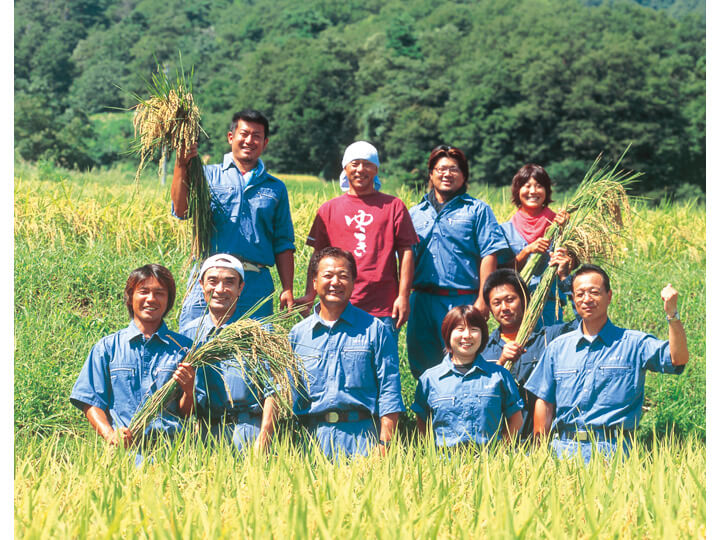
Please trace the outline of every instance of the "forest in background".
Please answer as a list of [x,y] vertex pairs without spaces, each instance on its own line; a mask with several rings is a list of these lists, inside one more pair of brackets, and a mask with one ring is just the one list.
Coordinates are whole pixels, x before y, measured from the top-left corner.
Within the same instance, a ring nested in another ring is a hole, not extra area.
[[194,92],[209,139],[201,140],[200,151],[218,162],[227,148],[227,124],[232,112],[247,107],[261,109],[271,120],[270,144],[263,157],[272,171],[338,177],[343,148],[355,139],[367,139],[379,148],[383,175],[410,184],[422,183],[428,151],[441,142],[461,147],[470,160],[471,180],[506,186],[522,163],[543,163],[561,189],[577,183],[600,151],[613,160],[632,142],[622,166],[645,172],[637,189],[649,196],[702,197],[705,189],[705,1],[641,0],[637,1],[489,0],[474,1],[326,0],[293,1],[171,0],[16,0],[15,5],[15,151],[22,159],[84,169],[137,160],[127,153],[132,137],[132,93],[147,96],[146,83],[159,64],[174,76],[181,51],[184,68],[195,68]]

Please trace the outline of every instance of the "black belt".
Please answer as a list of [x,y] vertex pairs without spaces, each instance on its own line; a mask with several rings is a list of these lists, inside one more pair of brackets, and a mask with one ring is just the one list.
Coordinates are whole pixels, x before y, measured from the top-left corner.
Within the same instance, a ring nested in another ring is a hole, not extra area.
[[244,411],[235,413],[233,412],[228,412],[221,416],[211,418],[209,422],[211,426],[215,426],[219,424],[223,424],[228,425],[238,423],[243,419],[250,419],[254,417],[257,418],[262,417],[263,413],[261,409],[256,411],[254,410]]
[[602,426],[596,427],[587,426],[585,430],[563,430],[555,435],[559,439],[572,440],[580,442],[587,442],[593,440],[607,440],[616,439],[621,437],[628,438],[632,436],[633,430],[626,430],[619,426],[607,427]]
[[477,289],[471,290],[454,289],[429,286],[422,286],[418,287],[414,287],[415,290],[429,294],[444,296],[474,295],[477,295],[479,291]]
[[243,265],[243,269],[246,271],[250,271],[259,272],[263,269],[267,267],[267,266],[263,264],[250,261],[244,258],[237,254],[231,253],[231,255],[239,260]]
[[331,411],[324,413],[308,415],[304,415],[300,418],[301,422],[313,422],[317,423],[322,422],[332,423],[355,422],[373,418],[373,415],[366,410],[355,410],[353,411]]

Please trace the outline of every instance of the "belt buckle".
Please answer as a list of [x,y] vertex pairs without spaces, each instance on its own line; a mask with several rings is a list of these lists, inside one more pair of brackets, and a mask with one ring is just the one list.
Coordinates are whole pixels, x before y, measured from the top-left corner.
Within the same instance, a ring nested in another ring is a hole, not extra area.
[[338,423],[340,418],[338,412],[333,411],[326,414],[326,421],[330,423]]
[[583,442],[585,442],[589,440],[589,431],[579,430],[576,433],[575,437],[576,441]]

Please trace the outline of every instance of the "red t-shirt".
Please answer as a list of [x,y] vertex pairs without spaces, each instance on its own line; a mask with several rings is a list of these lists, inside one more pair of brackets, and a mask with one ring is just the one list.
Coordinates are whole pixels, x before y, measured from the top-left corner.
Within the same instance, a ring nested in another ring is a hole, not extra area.
[[329,246],[339,247],[353,253],[357,265],[358,275],[350,301],[354,305],[377,317],[391,316],[392,304],[398,295],[399,287],[396,251],[414,245],[418,240],[408,210],[400,199],[384,193],[375,191],[368,195],[360,197],[346,193],[325,203],[319,208],[306,242],[318,251]]

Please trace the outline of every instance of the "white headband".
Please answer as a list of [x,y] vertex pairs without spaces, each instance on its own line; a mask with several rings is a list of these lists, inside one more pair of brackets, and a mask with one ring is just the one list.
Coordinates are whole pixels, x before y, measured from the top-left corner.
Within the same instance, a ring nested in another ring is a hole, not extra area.
[[[352,161],[361,159],[371,162],[377,167],[379,172],[380,166],[377,149],[371,144],[364,141],[357,141],[348,146],[345,151],[342,162],[343,171],[340,176],[340,188],[344,191],[349,191],[349,180],[344,170],[345,166]],[[375,190],[380,190],[381,183],[377,174],[374,178],[374,186]]]
[[209,268],[214,267],[230,268],[238,272],[242,282],[245,278],[244,270],[241,262],[233,256],[228,254],[220,253],[207,258],[202,265],[199,275],[199,281],[202,281],[204,274]]

